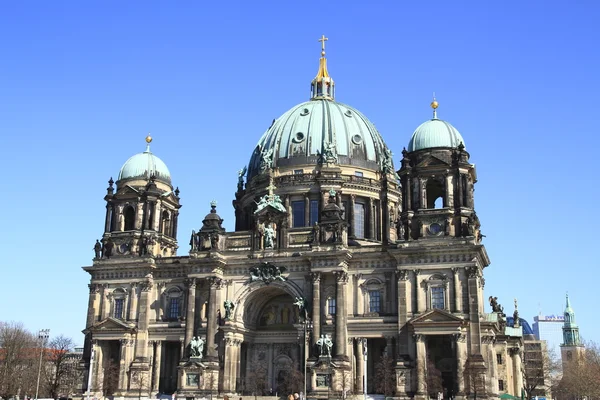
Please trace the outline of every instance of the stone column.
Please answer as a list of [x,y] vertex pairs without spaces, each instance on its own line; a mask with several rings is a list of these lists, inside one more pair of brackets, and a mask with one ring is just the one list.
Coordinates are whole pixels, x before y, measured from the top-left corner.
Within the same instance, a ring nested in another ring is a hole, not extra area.
[[139,306],[139,311],[137,329],[137,336],[135,352],[135,358],[136,362],[142,362],[146,363],[148,358],[147,356],[148,346],[148,332],[150,308],[151,303],[150,298],[153,287],[153,281],[149,279],[141,284],[141,292]]
[[100,285],[96,284],[88,284],[89,290],[88,310],[86,324],[86,328],[91,326],[98,320],[98,316],[100,313],[99,306],[100,308]]
[[218,295],[217,291],[221,289],[223,283],[221,278],[214,277],[209,278],[210,287],[209,292],[209,307],[206,332],[207,332],[206,345],[206,355],[207,360],[215,360],[217,356],[217,352],[215,348],[215,335],[218,322],[217,319],[217,309]]
[[454,334],[456,354],[457,366],[457,381],[458,391],[457,395],[463,395],[465,392],[465,385],[464,372],[465,364],[467,357],[467,352],[466,335],[462,334]]
[[376,239],[375,230],[375,209],[373,200],[370,196],[368,199],[368,236],[366,236],[370,239]]
[[138,302],[137,289],[138,283],[136,282],[132,282],[131,285],[129,297],[130,297],[129,306],[129,320],[134,322],[137,318],[137,306]]
[[316,348],[316,343],[320,336],[320,319],[321,315],[320,304],[320,278],[321,276],[319,272],[315,272],[311,274],[313,286],[312,303],[313,311],[312,309],[313,329],[313,338],[312,349]]
[[362,338],[356,338],[356,373],[357,393],[364,393],[364,385],[363,387],[365,365],[364,358],[364,346]]
[[186,283],[188,287],[187,301],[186,316],[185,337],[184,341],[186,345],[191,342],[193,336],[195,332],[194,326],[195,314],[196,292],[196,278],[191,278],[186,280],[185,284]]
[[423,312],[425,304],[422,304],[421,295],[422,289],[421,289],[419,280],[420,270],[416,269],[412,272],[414,272],[415,282],[414,280],[415,294],[415,312],[412,313],[414,314]]
[[108,284],[102,284],[102,294],[101,315],[101,320],[105,319],[109,316],[110,312],[110,308],[109,291]]
[[334,273],[336,280],[336,304],[335,327],[335,339],[336,357],[345,358],[347,357],[347,327],[345,321],[346,308],[345,301],[345,291],[348,280],[348,276],[347,272],[341,271],[335,271]]
[[425,339],[423,335],[419,334],[415,334],[414,337],[416,344],[416,352],[417,384],[417,394],[421,395],[425,394],[426,388],[425,389],[426,384],[425,380],[426,376],[426,350]]
[[111,231],[111,222],[113,218],[113,208],[111,203],[107,203],[106,208],[105,227],[105,233],[107,233]]
[[348,236],[355,236],[354,226],[355,218],[355,203],[356,197],[355,193],[350,195],[349,214],[349,219]]
[[520,397],[523,386],[523,375],[521,370],[522,368],[521,350],[522,349],[518,348],[511,349],[511,354],[513,365],[513,374],[515,378],[514,381],[514,396]]
[[453,275],[454,281],[453,279],[454,287],[454,311],[461,313],[462,311],[462,289],[459,275],[460,269],[458,268],[452,268]]
[[160,372],[162,360],[162,342],[158,340],[154,342],[155,344],[155,352],[153,368],[153,379],[152,392],[158,392],[159,388],[160,376]]
[[304,226],[306,227],[310,226],[310,200],[307,194],[304,198],[305,214],[304,212],[305,216]]

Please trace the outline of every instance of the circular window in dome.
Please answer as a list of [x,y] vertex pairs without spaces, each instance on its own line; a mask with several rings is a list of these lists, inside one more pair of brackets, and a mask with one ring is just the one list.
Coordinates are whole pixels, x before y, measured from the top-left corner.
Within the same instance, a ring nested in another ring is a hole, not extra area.
[[361,144],[363,140],[361,135],[357,134],[356,134],[352,136],[352,142],[357,145]]
[[305,137],[304,133],[300,132],[297,132],[294,137],[292,142],[299,143],[303,141],[304,141]]
[[301,116],[305,116],[309,114],[309,110],[308,108],[304,108],[301,112],[300,114]]
[[345,115],[348,117],[352,117],[353,115],[351,111],[350,110],[346,110],[344,114]]

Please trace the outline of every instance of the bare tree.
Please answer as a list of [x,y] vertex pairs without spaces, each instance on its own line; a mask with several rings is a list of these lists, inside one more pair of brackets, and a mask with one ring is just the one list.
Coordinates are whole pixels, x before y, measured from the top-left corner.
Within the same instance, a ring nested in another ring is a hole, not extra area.
[[560,367],[560,364],[553,352],[547,352],[539,341],[530,343],[525,342],[524,346],[522,370],[523,376],[523,385],[527,398],[533,398],[537,396],[545,397],[549,394],[553,379],[556,377]]
[[39,352],[34,335],[25,329],[21,323],[0,323],[0,397],[5,398],[10,398],[20,394],[33,394],[35,391],[35,384],[37,375],[36,362],[39,358]]
[[587,343],[585,349],[580,358],[575,358],[571,360],[563,365],[563,374],[562,378],[554,388],[553,394],[555,398],[558,397],[566,399],[577,399],[586,398],[590,400],[600,399],[600,349],[598,345],[594,343]]
[[142,398],[142,394],[146,395],[150,398],[150,393],[149,376],[147,372],[143,371],[131,371],[131,382],[130,380],[131,385],[137,388],[138,394],[138,399],[141,400]]
[[49,395],[53,398],[58,398],[60,394],[69,394],[64,392],[63,388],[72,380],[72,375],[76,374],[76,366],[77,360],[73,357],[72,352],[74,344],[71,338],[60,335],[52,340],[49,344],[45,352],[46,360],[46,364],[44,369],[46,386]]
[[375,365],[375,388],[378,393],[382,393],[386,396],[391,396],[395,389],[395,376],[394,363],[392,358],[385,352]]
[[476,400],[478,395],[485,397],[486,393],[485,382],[485,374],[486,370],[469,358],[464,365],[463,375],[465,382],[465,391],[467,395],[473,396],[473,399]]
[[429,396],[437,398],[438,393],[443,393],[443,387],[442,374],[440,370],[436,367],[433,361],[428,360],[427,367],[425,374],[426,389]]

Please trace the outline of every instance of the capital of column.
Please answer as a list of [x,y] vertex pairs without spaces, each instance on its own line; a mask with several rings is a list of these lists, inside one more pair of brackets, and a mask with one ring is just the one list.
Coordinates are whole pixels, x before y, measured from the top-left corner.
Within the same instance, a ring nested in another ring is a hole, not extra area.
[[408,279],[408,270],[398,270],[396,271],[397,277],[397,279],[401,281],[407,281]]
[[334,275],[338,284],[346,284],[348,281],[348,273],[344,271],[334,271]]
[[320,272],[311,272],[311,274],[310,275],[313,283],[317,283],[320,282],[321,275]]

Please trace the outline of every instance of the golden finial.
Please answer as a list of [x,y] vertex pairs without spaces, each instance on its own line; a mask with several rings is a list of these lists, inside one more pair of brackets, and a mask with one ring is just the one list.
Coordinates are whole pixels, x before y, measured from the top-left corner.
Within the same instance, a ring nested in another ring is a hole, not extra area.
[[146,135],[145,141],[149,144],[151,143],[153,139],[152,138],[149,132],[147,136]]
[[328,38],[323,35],[322,36],[318,41],[322,43],[322,50],[321,54],[323,58],[325,55],[325,42],[328,41]]
[[436,99],[435,95],[435,91],[433,94],[433,100],[430,105],[433,110],[433,118],[436,119],[437,119],[437,109],[439,105],[439,104]]

